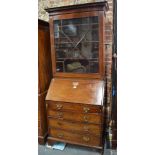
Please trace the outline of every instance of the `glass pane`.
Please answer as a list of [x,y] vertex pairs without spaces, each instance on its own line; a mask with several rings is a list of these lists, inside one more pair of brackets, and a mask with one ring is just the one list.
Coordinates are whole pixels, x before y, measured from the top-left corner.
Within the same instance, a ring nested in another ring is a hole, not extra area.
[[56,61],[56,71],[59,72],[63,72],[84,73],[98,73],[99,71],[99,30],[98,17],[96,16],[94,17],[89,17],[72,19],[56,20],[54,22],[54,37],[55,41]]

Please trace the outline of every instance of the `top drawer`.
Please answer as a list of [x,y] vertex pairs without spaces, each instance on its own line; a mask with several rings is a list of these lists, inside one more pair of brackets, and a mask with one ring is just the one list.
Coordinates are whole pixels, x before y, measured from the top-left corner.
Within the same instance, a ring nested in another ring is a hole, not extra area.
[[50,101],[46,101],[47,104],[48,102],[48,108],[53,110],[64,111],[70,111],[74,112],[75,110],[75,112],[88,113],[101,113],[102,111],[102,106],[92,105],[87,104],[73,103],[66,102]]

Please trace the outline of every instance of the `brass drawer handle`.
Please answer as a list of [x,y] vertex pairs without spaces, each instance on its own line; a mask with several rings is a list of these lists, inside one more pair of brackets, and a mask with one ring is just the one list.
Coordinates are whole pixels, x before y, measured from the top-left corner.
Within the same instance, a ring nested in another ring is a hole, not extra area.
[[85,107],[83,109],[86,114],[90,109],[91,108]]
[[56,108],[59,110],[62,109],[63,105],[59,104],[56,104]]
[[86,136],[83,136],[83,140],[86,142],[90,141],[90,138]]
[[65,135],[63,133],[59,133],[58,136],[60,138],[61,138]]
[[83,117],[85,122],[88,122],[89,118],[89,116],[85,116]]
[[88,131],[87,132],[89,131],[89,127],[87,126],[85,126],[83,127],[84,131]]

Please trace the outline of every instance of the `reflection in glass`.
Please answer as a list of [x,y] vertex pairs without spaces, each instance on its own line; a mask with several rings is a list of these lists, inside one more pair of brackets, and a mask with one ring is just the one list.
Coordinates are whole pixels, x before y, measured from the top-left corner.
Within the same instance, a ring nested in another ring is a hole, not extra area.
[[98,28],[99,26],[98,21],[98,17],[94,16],[96,17],[89,17],[72,19],[56,20],[54,22],[54,36],[55,40],[56,60],[56,71],[59,72],[65,72],[84,73],[98,73],[99,71],[99,66],[98,62],[99,54],[99,33]]

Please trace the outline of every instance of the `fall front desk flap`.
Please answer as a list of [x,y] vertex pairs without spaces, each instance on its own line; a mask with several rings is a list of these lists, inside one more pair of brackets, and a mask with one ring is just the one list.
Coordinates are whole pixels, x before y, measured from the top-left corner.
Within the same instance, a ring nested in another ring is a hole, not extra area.
[[88,104],[101,105],[103,104],[104,90],[104,81],[100,80],[95,80],[89,79],[91,80],[73,79],[55,78],[51,81],[50,85],[46,98],[46,100],[59,101],[66,102],[79,103]]

